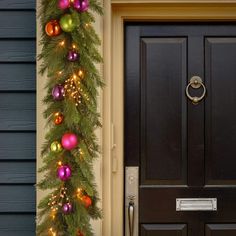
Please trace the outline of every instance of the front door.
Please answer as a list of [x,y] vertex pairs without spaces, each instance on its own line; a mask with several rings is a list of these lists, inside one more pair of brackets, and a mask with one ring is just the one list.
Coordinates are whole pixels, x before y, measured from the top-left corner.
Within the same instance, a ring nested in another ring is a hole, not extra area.
[[139,194],[138,206],[134,206],[138,211],[138,225],[133,226],[139,230],[135,231],[132,236],[193,236],[236,236],[236,230],[236,26],[232,24],[130,24],[125,25],[125,167],[134,166],[139,168],[139,181],[137,186]]

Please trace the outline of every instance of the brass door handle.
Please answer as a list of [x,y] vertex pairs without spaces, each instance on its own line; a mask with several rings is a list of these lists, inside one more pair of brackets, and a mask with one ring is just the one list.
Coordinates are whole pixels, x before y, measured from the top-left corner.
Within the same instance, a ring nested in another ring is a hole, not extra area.
[[[198,76],[193,76],[190,80],[190,81],[186,88],[186,94],[190,101],[192,101],[192,103],[196,105],[205,97],[206,93],[206,88],[202,81],[202,79]],[[189,90],[190,86],[195,89],[197,89],[201,87],[203,88],[203,92],[201,96],[200,97],[192,96],[190,95]]]

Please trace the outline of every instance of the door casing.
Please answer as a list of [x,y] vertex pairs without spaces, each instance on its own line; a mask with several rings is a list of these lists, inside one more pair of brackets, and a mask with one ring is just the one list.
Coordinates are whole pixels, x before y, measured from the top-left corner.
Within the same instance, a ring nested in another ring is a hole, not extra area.
[[236,0],[149,0],[145,1],[137,0],[114,0],[108,1],[104,0],[105,11],[104,26],[104,44],[103,48],[104,54],[104,75],[106,86],[103,95],[103,182],[103,210],[104,214],[103,231],[103,236],[123,236],[124,196],[124,157],[123,152],[124,130],[124,43],[124,21],[150,21],[161,22],[166,21],[179,22],[183,21],[188,22],[192,22],[196,21],[201,22],[213,21],[220,22],[224,21],[231,22],[236,22]]

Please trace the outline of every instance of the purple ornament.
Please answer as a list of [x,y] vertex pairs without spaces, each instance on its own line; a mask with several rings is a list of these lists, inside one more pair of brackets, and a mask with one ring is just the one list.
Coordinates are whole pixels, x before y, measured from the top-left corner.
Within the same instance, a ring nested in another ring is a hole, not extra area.
[[74,50],[70,50],[67,55],[67,57],[68,61],[73,62],[78,60],[79,58],[79,53]]
[[68,180],[71,176],[71,168],[69,166],[65,165],[59,167],[57,172],[58,176],[59,179],[63,181],[64,181]]
[[75,9],[81,12],[84,12],[88,10],[89,6],[89,0],[74,0],[74,1],[73,5]]
[[71,203],[67,203],[63,205],[62,209],[64,214],[68,214],[72,212],[72,204]]
[[59,0],[58,3],[58,7],[62,10],[64,10],[70,7],[70,0]]
[[76,135],[72,133],[67,133],[63,135],[61,141],[61,143],[64,149],[69,150],[71,150],[75,148],[78,144],[78,139]]
[[52,91],[52,95],[55,100],[62,100],[64,97],[65,91],[63,86],[61,85],[58,85],[54,86],[54,87]]

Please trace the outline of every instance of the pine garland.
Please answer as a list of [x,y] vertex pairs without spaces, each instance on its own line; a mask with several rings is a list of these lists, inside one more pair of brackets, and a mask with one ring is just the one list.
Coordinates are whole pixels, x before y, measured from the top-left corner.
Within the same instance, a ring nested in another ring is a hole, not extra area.
[[[93,170],[93,160],[98,157],[99,151],[99,147],[95,133],[95,129],[101,126],[99,114],[97,110],[97,103],[98,89],[103,86],[103,82],[95,64],[103,62],[101,56],[97,48],[100,44],[100,40],[92,25],[95,21],[93,13],[103,14],[103,10],[101,4],[96,0],[89,0],[89,10],[81,11],[73,7],[75,0],[69,0],[69,7],[62,9],[58,5],[60,0],[41,0],[41,7],[39,11],[39,15],[43,34],[41,38],[42,51],[38,58],[41,62],[40,74],[47,74],[48,80],[46,86],[47,94],[43,101],[45,105],[44,118],[47,119],[47,126],[48,130],[42,150],[43,166],[38,172],[45,174],[43,180],[38,184],[38,188],[42,190],[50,190],[51,193],[42,199],[38,206],[39,210],[37,232],[37,236],[90,236],[94,235],[93,231],[90,224],[90,219],[97,219],[101,218],[101,210],[96,206],[99,200],[95,184]],[[77,137],[78,143],[75,148],[69,149],[64,148],[62,138],[66,133],[72,133]],[[66,14],[70,15],[76,27],[72,30],[68,32],[63,31],[62,22],[60,21]],[[71,176],[64,180],[60,179],[58,175],[59,168],[66,165],[71,169]],[[55,19],[61,29],[58,35],[54,28],[50,36],[45,27],[53,20]],[[62,99],[56,99],[52,94],[53,89],[58,86],[61,86],[63,95]],[[79,59],[75,61],[68,60],[67,55],[70,50],[75,51],[79,54]]]

